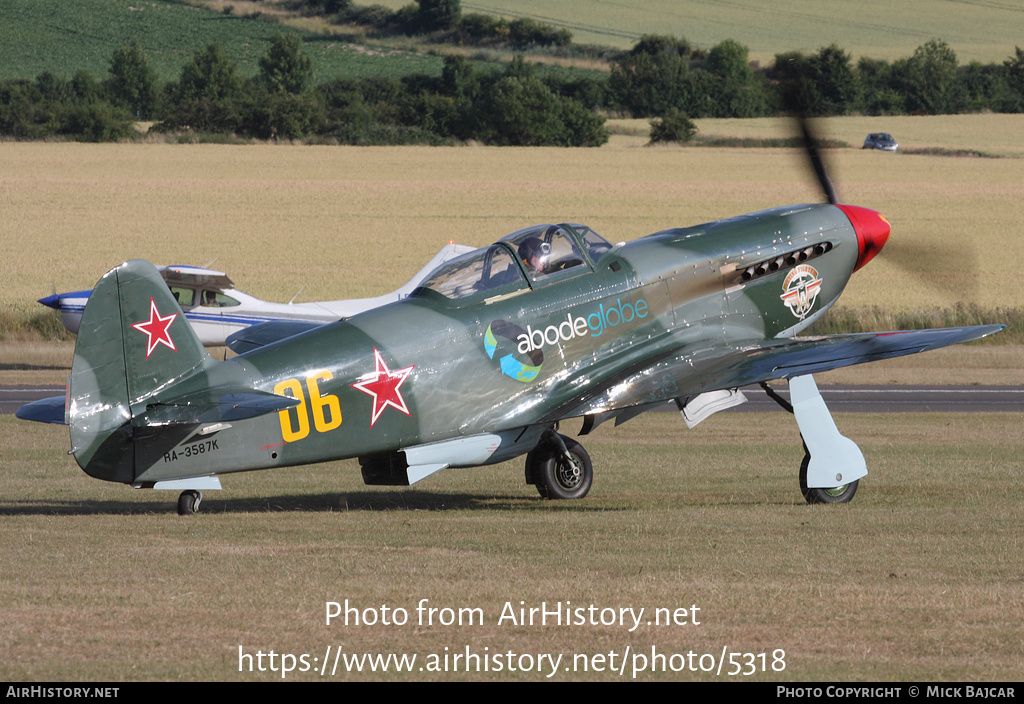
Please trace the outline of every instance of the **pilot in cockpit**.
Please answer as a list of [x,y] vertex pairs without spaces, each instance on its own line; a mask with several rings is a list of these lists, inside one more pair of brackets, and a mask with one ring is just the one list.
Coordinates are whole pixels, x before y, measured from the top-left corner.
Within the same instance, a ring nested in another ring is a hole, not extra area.
[[518,252],[522,261],[535,271],[538,275],[546,273],[546,269],[549,264],[551,249],[551,245],[543,241],[536,237],[530,237],[523,241],[518,248]]

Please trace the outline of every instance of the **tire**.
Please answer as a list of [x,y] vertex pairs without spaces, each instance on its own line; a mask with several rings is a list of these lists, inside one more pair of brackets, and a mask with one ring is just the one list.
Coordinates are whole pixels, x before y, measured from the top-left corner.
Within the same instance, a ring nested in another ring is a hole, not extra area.
[[582,499],[589,493],[593,479],[593,466],[588,454],[580,443],[568,437],[560,436],[572,459],[571,463],[559,449],[549,447],[537,448],[527,456],[527,480],[533,479],[539,494],[545,499]]
[[807,474],[810,458],[810,454],[806,454],[801,464],[799,475],[801,493],[808,504],[825,504],[848,503],[854,498],[858,488],[859,480],[833,488],[807,488]]
[[202,494],[194,490],[185,490],[179,497],[177,507],[178,514],[183,516],[188,515],[192,515],[198,513],[200,504],[202,499]]
[[549,458],[549,452],[544,448],[538,447],[528,453],[526,458],[525,467],[525,484],[538,486],[540,482],[543,471],[543,465]]

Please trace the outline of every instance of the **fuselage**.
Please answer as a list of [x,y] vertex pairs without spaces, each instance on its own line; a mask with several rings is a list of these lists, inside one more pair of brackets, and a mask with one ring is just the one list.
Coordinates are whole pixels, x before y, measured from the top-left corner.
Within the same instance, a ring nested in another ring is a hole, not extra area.
[[[799,333],[838,298],[853,271],[864,261],[864,241],[843,209],[828,205],[803,205],[770,210],[688,228],[668,230],[610,248],[579,243],[583,261],[543,278],[533,279],[512,245],[500,241],[488,255],[511,255],[521,281],[479,293],[445,295],[444,266],[432,280],[442,285],[417,289],[411,297],[226,360],[184,383],[197,387],[245,383],[258,390],[299,399],[297,407],[241,421],[217,434],[216,447],[195,462],[175,451],[154,453],[138,469],[140,480],[195,476],[201,463],[203,473],[220,473],[369,455],[456,438],[523,428],[554,418],[631,371],[683,347],[757,341]],[[678,387],[652,391],[649,402],[679,397]],[[449,263],[452,278],[469,276],[456,260]]]

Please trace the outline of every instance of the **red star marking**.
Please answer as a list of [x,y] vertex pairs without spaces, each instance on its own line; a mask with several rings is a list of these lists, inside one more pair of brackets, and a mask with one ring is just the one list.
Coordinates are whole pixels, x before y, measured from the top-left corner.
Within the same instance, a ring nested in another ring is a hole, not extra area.
[[376,367],[375,372],[367,374],[364,380],[350,385],[374,398],[371,422],[371,429],[386,407],[390,406],[407,415],[412,416],[399,389],[416,365],[393,371],[389,369],[378,350],[374,348],[375,363]]
[[131,325],[133,328],[147,335],[148,339],[146,358],[147,360],[158,345],[162,344],[174,351],[177,351],[168,329],[178,314],[173,313],[165,317],[161,317],[151,296],[150,320]]

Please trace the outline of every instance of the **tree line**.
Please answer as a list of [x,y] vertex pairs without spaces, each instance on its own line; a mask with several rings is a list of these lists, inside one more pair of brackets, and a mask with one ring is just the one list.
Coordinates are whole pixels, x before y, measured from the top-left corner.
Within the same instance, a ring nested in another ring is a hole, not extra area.
[[1017,113],[1024,111],[1024,51],[1020,48],[1001,64],[972,63],[961,67],[951,46],[935,38],[917,48],[912,56],[891,62],[863,57],[854,65],[850,55],[834,43],[812,54],[792,52],[776,54],[769,68],[754,68],[748,60],[746,47],[729,39],[706,51],[694,48],[683,38],[647,35],[627,54],[612,64],[609,88],[621,107],[636,117],[659,116],[674,108],[692,117],[757,117],[797,111],[813,116],[914,114],[929,115],[982,111]]
[[132,41],[112,54],[108,78],[100,82],[83,70],[67,81],[45,72],[33,80],[16,79],[0,81],[0,134],[24,140],[56,136],[85,141],[110,141],[130,137],[134,121],[155,121],[154,130],[195,135],[230,134],[253,139],[308,139],[350,144],[443,144],[458,140],[473,140],[496,145],[598,146],[608,140],[603,117],[570,95],[572,86],[562,82],[554,86],[539,78],[535,68],[517,57],[501,72],[481,72],[463,57],[447,57],[440,77],[417,74],[398,79],[381,76],[352,80],[341,78],[314,85],[311,60],[303,54],[299,34],[283,32],[273,39],[255,77],[246,80],[219,45],[213,44],[196,53],[182,69],[178,80],[160,84],[140,44]]
[[[612,61],[610,74],[541,73],[517,55],[504,69],[482,70],[464,57],[447,56],[440,76],[413,74],[400,79],[378,76],[355,80],[340,78],[314,85],[311,60],[303,54],[300,35],[282,32],[272,42],[254,77],[246,79],[218,45],[212,44],[192,56],[176,80],[160,84],[140,44],[133,41],[112,53],[108,76],[101,81],[81,70],[68,81],[45,72],[32,80],[0,80],[0,134],[20,139],[59,137],[88,141],[112,141],[131,136],[133,121],[156,121],[154,129],[194,138],[198,135],[231,135],[255,139],[301,139],[347,144],[441,144],[469,140],[496,145],[598,146],[608,140],[603,115],[613,113],[660,119],[654,126],[679,125],[689,134],[687,118],[767,116],[797,110],[809,115],[882,114],[939,114],[969,111],[1024,112],[1024,50],[1000,64],[959,66],[953,49],[940,40],[928,41],[907,58],[889,62],[864,58],[854,64],[849,54],[833,44],[812,54],[780,53],[766,69],[750,64],[747,47],[728,39],[708,50],[694,48],[686,39],[648,34]],[[466,19],[457,14],[458,0],[421,0],[405,13],[431,32],[459,31]]]

